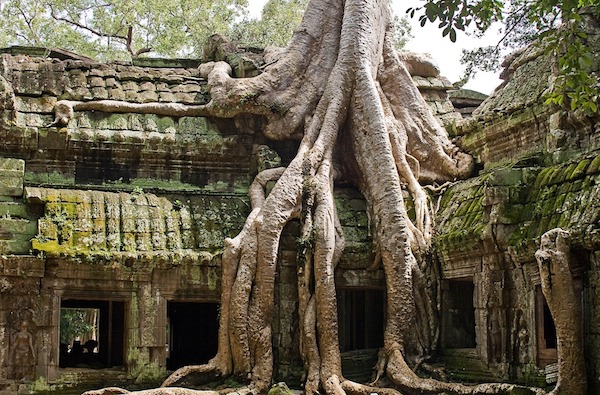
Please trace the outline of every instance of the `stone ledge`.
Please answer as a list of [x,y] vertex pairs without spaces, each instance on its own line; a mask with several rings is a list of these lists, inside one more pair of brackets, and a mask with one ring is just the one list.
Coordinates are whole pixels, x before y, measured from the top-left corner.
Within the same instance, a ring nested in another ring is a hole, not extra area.
[[45,276],[45,259],[30,256],[14,255],[4,255],[0,257],[0,271],[3,275],[7,276],[30,277],[40,278]]

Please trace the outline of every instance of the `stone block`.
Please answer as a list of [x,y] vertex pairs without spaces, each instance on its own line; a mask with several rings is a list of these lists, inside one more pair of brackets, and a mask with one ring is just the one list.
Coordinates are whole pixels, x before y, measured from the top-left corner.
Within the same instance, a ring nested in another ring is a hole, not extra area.
[[171,84],[179,84],[183,82],[184,81],[184,77],[182,75],[173,73],[174,74],[170,74],[161,76],[161,80]]
[[31,245],[31,241],[28,239],[16,239],[14,240],[0,240],[0,253],[4,255],[30,254],[32,246]]
[[32,97],[17,96],[15,99],[15,104],[17,111],[30,113],[34,112],[48,114],[53,114],[55,103],[56,105],[57,99],[54,97]]
[[110,77],[105,80],[105,87],[108,88],[116,88],[121,89],[122,87],[120,82],[114,78],[112,77]]
[[516,186],[522,182],[522,173],[520,169],[505,169],[494,172],[490,180],[490,185],[501,186]]
[[142,91],[139,95],[139,100],[141,103],[145,103],[156,102],[159,100],[159,95],[153,90],[145,90],[147,91]]
[[32,215],[29,212],[25,203],[17,201],[8,201],[4,202],[0,202],[0,217],[9,218],[24,218],[33,219]]
[[65,150],[67,146],[68,135],[66,133],[60,132],[55,129],[40,129],[40,133],[38,146],[40,149],[61,150]]
[[85,72],[79,69],[76,69],[69,71],[68,79],[70,87],[73,88],[82,87],[87,85],[87,77]]
[[102,87],[92,87],[91,92],[95,100],[101,100],[108,99],[109,95],[108,91],[106,88]]
[[1,262],[4,275],[13,276],[43,277],[45,272],[44,268],[45,264],[45,260],[32,257],[2,257]]
[[155,91],[156,89],[156,85],[153,83],[149,81],[144,81],[146,82],[142,82],[139,86],[139,90],[142,91]]
[[23,71],[21,72],[15,72],[14,77],[13,84],[13,88],[15,93],[32,96],[41,96],[42,92],[42,89],[37,71]]
[[71,98],[74,100],[91,100],[94,98],[93,97],[90,90],[83,86],[70,91]]
[[507,201],[510,192],[508,188],[489,187],[484,190],[484,197],[481,204],[484,206],[489,206],[499,204]]
[[132,102],[139,102],[140,100],[140,95],[136,92],[138,91],[129,90],[125,90],[124,93],[124,100]]
[[46,126],[52,122],[54,117],[51,115],[44,115],[33,113],[26,113],[18,112],[16,115],[16,124],[20,126],[27,127],[35,127],[40,128]]
[[136,82],[132,81],[124,81],[122,84],[122,89],[126,91],[130,91],[137,92],[139,91],[139,86]]
[[160,82],[160,81],[155,84],[156,90],[156,91],[161,92],[170,92],[170,88],[168,84],[165,82]]
[[194,94],[178,92],[174,94],[176,102],[180,102],[186,104],[196,104],[196,100],[195,99],[196,95]]
[[105,87],[105,82],[103,78],[95,76],[91,76],[88,81],[88,85],[93,88],[98,87]]
[[200,92],[202,91],[202,87],[197,84],[193,84],[188,83],[179,85],[173,87],[172,91],[178,93],[176,92],[189,93],[195,93]]
[[98,129],[121,130],[127,130],[129,125],[128,118],[127,114],[111,114],[107,116],[104,116],[98,121],[97,126]]
[[437,109],[439,114],[445,114],[450,113],[455,111],[455,110],[450,100],[444,100],[446,101],[441,101],[436,103]]
[[159,92],[158,95],[158,101],[163,102],[172,102],[176,101],[175,96],[173,93],[169,92]]
[[22,196],[23,192],[24,170],[25,164],[23,160],[10,158],[0,158],[0,195],[7,196]]
[[125,94],[123,90],[119,87],[116,87],[108,89],[108,98],[112,100],[115,100],[120,101],[125,100]]
[[20,218],[2,217],[0,220],[0,239],[16,239],[23,235],[30,238],[34,236],[37,232],[37,222],[26,219]]
[[38,71],[39,69],[39,63],[34,61],[33,60],[32,58],[28,58],[24,57],[23,59],[18,59],[18,63],[14,64],[14,66],[15,70],[24,71]]

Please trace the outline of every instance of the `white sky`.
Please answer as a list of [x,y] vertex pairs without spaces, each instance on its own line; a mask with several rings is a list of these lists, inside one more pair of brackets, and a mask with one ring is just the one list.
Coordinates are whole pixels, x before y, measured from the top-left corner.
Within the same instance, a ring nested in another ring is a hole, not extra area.
[[[464,68],[460,63],[461,52],[463,48],[471,49],[485,45],[495,45],[498,39],[492,32],[481,39],[477,39],[458,32],[456,43],[452,43],[447,37],[442,37],[441,30],[437,28],[437,24],[427,23],[424,28],[419,25],[417,16],[409,20],[413,26],[412,33],[414,37],[406,44],[409,51],[429,53],[441,69],[441,74],[446,77],[452,82],[459,80],[463,73]],[[497,73],[488,73],[478,72],[476,76],[464,87],[488,94],[502,81],[498,79]],[[420,0],[392,0],[392,8],[397,15],[402,16],[408,8],[418,6],[424,2]],[[249,0],[251,15],[258,17],[266,0]]]

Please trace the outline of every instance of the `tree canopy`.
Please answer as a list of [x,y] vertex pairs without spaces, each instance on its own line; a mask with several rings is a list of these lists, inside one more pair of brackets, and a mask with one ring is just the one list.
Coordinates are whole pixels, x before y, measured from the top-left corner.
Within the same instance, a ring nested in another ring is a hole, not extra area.
[[0,3],[0,20],[4,28],[0,34],[0,46],[21,45],[62,48],[100,60],[128,59],[144,54],[166,57],[201,57],[203,44],[211,34],[216,33],[235,38],[247,44],[258,45],[274,44],[285,45],[290,38],[294,28],[300,22],[307,0],[269,0],[265,6],[260,20],[249,18],[248,0],[57,0],[10,0]]
[[600,82],[595,74],[588,72],[594,68],[594,54],[590,47],[587,26],[585,22],[586,16],[598,17],[600,13],[600,1],[596,0],[512,0],[508,1],[490,0],[427,0],[423,6],[410,8],[406,11],[413,17],[418,16],[421,25],[428,23],[438,23],[443,35],[448,37],[453,42],[457,40],[457,31],[464,31],[476,35],[480,35],[493,28],[498,28],[501,36],[500,42],[495,46],[483,47],[463,52],[463,61],[467,67],[465,79],[477,70],[496,70],[507,50],[514,50],[529,44],[536,40],[543,45],[544,49],[554,53],[558,58],[557,78],[554,82],[552,91],[547,98],[547,102],[566,106],[572,109],[580,108],[589,113],[597,112],[599,90]]

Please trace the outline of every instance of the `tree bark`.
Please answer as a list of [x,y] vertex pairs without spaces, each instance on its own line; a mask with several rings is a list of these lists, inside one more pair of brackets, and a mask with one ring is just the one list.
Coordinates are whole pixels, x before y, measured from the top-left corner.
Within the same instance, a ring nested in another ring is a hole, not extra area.
[[575,289],[570,267],[571,258],[570,254],[569,233],[561,229],[557,228],[547,232],[542,236],[540,246],[535,255],[538,263],[542,291],[546,300],[556,327],[558,362],[558,380],[555,388],[550,394],[558,394],[581,395],[587,394],[587,388],[583,341],[583,324],[581,297]]

